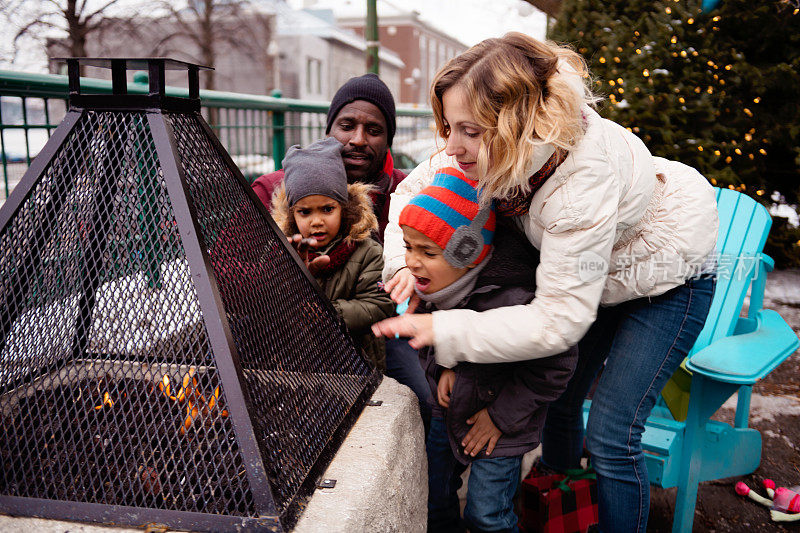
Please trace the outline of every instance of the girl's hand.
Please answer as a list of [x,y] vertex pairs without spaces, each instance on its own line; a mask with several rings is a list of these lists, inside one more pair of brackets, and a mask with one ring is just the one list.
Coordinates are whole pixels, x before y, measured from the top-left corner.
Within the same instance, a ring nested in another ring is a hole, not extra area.
[[455,374],[453,370],[449,369],[445,369],[442,373],[439,379],[437,389],[437,397],[439,405],[445,408],[449,408],[450,397],[455,380]]
[[464,453],[467,455],[476,456],[486,446],[486,456],[490,455],[502,433],[494,424],[486,408],[484,408],[465,421],[473,426],[460,444],[464,447]]
[[316,239],[312,238],[304,238],[299,234],[295,234],[288,238],[289,243],[294,247],[300,257],[308,268],[312,275],[316,275],[320,269],[330,263],[330,257],[326,255],[322,255],[310,261],[308,259],[309,248],[316,244]]
[[371,326],[372,332],[378,337],[382,336],[393,338],[397,335],[401,337],[410,337],[409,345],[415,349],[433,345],[434,341],[434,337],[431,314],[410,314],[407,312],[399,316],[392,317],[376,323]]

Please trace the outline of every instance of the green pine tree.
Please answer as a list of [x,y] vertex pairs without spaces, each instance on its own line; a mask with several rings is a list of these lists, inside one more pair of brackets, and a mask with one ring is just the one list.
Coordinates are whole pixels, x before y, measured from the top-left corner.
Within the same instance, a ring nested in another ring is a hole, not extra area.
[[596,91],[606,98],[599,112],[635,132],[655,155],[680,161],[698,169],[714,184],[746,192],[764,203],[773,191],[780,191],[790,203],[796,203],[800,192],[800,12],[798,0],[722,0],[714,11],[702,12],[700,0],[605,2],[597,0],[565,0],[559,19],[551,31],[550,39],[571,44],[585,57],[596,80]]
[[753,192],[779,190],[790,201],[797,201],[800,179],[800,16],[792,2],[772,0],[753,4],[744,0],[723,0],[717,9],[703,14],[699,0],[640,2],[611,2],[568,0],[551,36],[555,40],[572,43],[586,58],[597,81],[597,91],[608,98],[600,113],[638,133],[654,154],[691,164],[720,185],[730,185]]

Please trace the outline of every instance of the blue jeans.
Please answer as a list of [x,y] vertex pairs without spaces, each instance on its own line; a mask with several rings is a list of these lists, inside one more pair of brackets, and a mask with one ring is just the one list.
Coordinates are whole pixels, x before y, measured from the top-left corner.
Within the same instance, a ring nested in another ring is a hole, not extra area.
[[468,483],[467,500],[462,523],[457,492],[462,485],[461,476],[467,467],[456,459],[450,446],[444,418],[433,416],[426,444],[428,459],[429,485],[428,510],[428,531],[439,533],[464,532],[467,527],[471,533],[492,532],[518,532],[513,500],[520,478],[521,456],[479,459],[472,462]]
[[693,346],[705,323],[713,294],[714,279],[689,279],[685,284],[657,297],[638,299],[600,310],[596,321],[579,344],[579,360],[578,367],[563,395],[549,406],[543,433],[542,461],[547,466],[559,470],[579,467],[583,444],[582,404],[600,368],[606,363],[594,393],[586,430],[586,446],[597,474],[600,530],[604,532],[645,532],[647,524],[650,498],[648,473],[641,445],[644,424],[665,384]]
[[407,338],[391,338],[386,340],[386,375],[409,387],[415,393],[419,400],[421,415],[426,431],[429,425],[431,416],[431,406],[433,401],[431,389],[421,365],[417,350],[409,346]]

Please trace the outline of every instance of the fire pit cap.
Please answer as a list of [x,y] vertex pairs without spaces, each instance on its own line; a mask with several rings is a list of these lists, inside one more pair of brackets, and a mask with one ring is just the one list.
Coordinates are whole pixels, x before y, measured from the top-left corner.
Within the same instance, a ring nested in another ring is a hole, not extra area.
[[[158,57],[144,58],[124,58],[70,57],[68,58],[52,58],[53,61],[63,61],[67,62],[70,108],[152,110],[199,111],[200,107],[199,92],[199,70],[214,70],[210,67],[167,58]],[[82,94],[80,80],[80,66],[89,66],[112,69],[112,95],[98,94],[86,95]],[[165,93],[165,70],[188,70],[188,98],[167,97]],[[127,84],[127,70],[148,70],[149,86],[149,95],[129,94]]]

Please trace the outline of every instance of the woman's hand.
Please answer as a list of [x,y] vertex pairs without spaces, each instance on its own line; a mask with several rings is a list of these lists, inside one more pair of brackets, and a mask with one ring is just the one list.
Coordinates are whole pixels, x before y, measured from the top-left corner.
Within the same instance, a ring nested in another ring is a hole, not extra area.
[[410,337],[409,344],[412,348],[417,349],[427,346],[432,346],[434,342],[434,335],[431,314],[410,314],[407,312],[399,316],[392,317],[376,323],[371,326],[372,332],[377,336],[383,336],[391,338],[396,336],[405,337]]
[[440,376],[437,387],[437,398],[439,405],[445,408],[449,408],[450,397],[455,380],[455,372],[450,369],[445,369]]
[[484,408],[465,421],[473,426],[460,444],[464,447],[464,453],[467,455],[476,456],[486,446],[486,456],[490,455],[502,433],[494,424],[486,408]]
[[316,239],[312,238],[304,238],[299,234],[295,234],[288,238],[289,243],[294,247],[300,257],[308,268],[312,275],[316,275],[320,269],[330,263],[330,257],[326,255],[322,255],[310,261],[308,259],[309,248],[316,244]]

